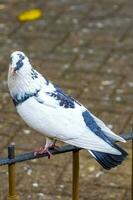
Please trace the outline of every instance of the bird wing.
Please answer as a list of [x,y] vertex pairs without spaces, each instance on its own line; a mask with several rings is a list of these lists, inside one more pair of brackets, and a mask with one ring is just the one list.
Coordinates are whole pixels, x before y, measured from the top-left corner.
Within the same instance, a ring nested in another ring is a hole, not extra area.
[[77,138],[75,138],[63,141],[65,142],[72,145],[82,148],[89,150],[95,150],[95,151],[107,153],[112,154],[119,155],[121,154],[120,151],[115,148],[111,146],[103,140],[99,138],[95,135],[93,134],[95,133],[90,133],[92,134],[84,134]]
[[[54,86],[50,81],[47,87],[47,89],[44,89],[42,86],[42,88],[38,94],[39,95],[35,97],[38,102],[41,103],[47,104],[47,105],[55,108],[60,107],[68,108],[72,108],[72,109],[76,107],[76,105],[81,106],[81,104],[73,98],[65,93],[62,89],[56,86]],[[45,87],[46,88],[46,84]],[[50,91],[49,89],[50,87]]]
[[117,135],[106,126],[103,121],[98,118],[91,113],[90,112],[91,115],[94,119],[97,124],[101,127],[102,131],[104,131],[105,134],[110,137],[115,141],[126,142],[124,138],[123,138],[118,135]]
[[[57,134],[58,139],[70,144],[73,145],[90,150],[94,150],[102,152],[110,153],[115,154],[121,154],[118,150],[113,147],[110,141],[108,143],[108,138],[106,137],[102,137],[102,133],[98,135],[97,132],[101,130],[99,126],[96,123],[92,122],[93,117],[90,118],[90,115],[85,117],[83,114],[85,112],[89,113],[81,104],[77,103],[78,102],[61,91],[57,90],[56,90],[52,92],[43,92],[43,90],[39,92],[37,97],[35,97],[36,99],[40,104],[44,104],[47,108],[48,109],[50,107],[51,116],[56,120],[56,124],[55,128],[54,128]],[[85,121],[86,119],[89,120],[89,124]],[[91,123],[96,127],[92,127]],[[59,121],[60,123],[57,122]]]

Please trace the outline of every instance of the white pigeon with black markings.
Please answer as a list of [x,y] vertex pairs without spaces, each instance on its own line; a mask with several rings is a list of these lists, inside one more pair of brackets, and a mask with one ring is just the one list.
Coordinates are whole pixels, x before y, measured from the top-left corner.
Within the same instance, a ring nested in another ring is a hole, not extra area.
[[11,61],[9,69],[8,78],[8,85],[11,96],[14,103],[16,107],[17,111],[24,121],[32,128],[46,136],[46,142],[45,146],[40,148],[36,153],[41,154],[45,152],[49,153],[48,148],[55,145],[55,141],[59,140],[75,146],[83,148],[88,150],[99,163],[106,169],[110,169],[122,163],[122,162],[128,154],[122,148],[115,144],[116,141],[125,142],[125,140],[121,137],[112,132],[102,121],[93,115],[93,114],[77,101],[73,98],[69,96],[61,89],[45,78],[38,72],[34,69],[30,63],[28,57],[24,53],[19,51],[16,51],[11,54]]

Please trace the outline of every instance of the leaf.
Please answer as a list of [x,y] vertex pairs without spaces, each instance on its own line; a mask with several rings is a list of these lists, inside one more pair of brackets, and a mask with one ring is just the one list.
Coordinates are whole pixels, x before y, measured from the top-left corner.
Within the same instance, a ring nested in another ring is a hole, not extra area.
[[30,9],[32,10],[28,10],[21,13],[18,17],[19,21],[23,22],[35,20],[41,17],[42,15],[42,11],[39,9]]

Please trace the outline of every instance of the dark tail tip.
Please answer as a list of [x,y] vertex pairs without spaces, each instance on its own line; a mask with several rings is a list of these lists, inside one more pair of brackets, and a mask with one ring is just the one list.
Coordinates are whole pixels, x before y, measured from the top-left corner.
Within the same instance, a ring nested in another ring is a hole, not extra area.
[[128,155],[126,151],[125,151],[117,145],[117,149],[121,152],[121,155],[116,155],[100,152],[91,150],[92,155],[95,157],[95,158],[101,165],[104,169],[110,170],[110,169],[115,167],[121,164],[126,157]]

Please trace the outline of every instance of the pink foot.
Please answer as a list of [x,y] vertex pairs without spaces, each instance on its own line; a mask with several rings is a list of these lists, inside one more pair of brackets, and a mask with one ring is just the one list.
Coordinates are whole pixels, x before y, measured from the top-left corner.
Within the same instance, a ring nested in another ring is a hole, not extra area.
[[47,148],[43,147],[38,148],[40,149],[35,150],[34,155],[36,156],[37,155],[41,155],[45,153],[48,153],[48,158],[49,160],[51,155],[52,157],[52,155],[48,149],[48,146]]

